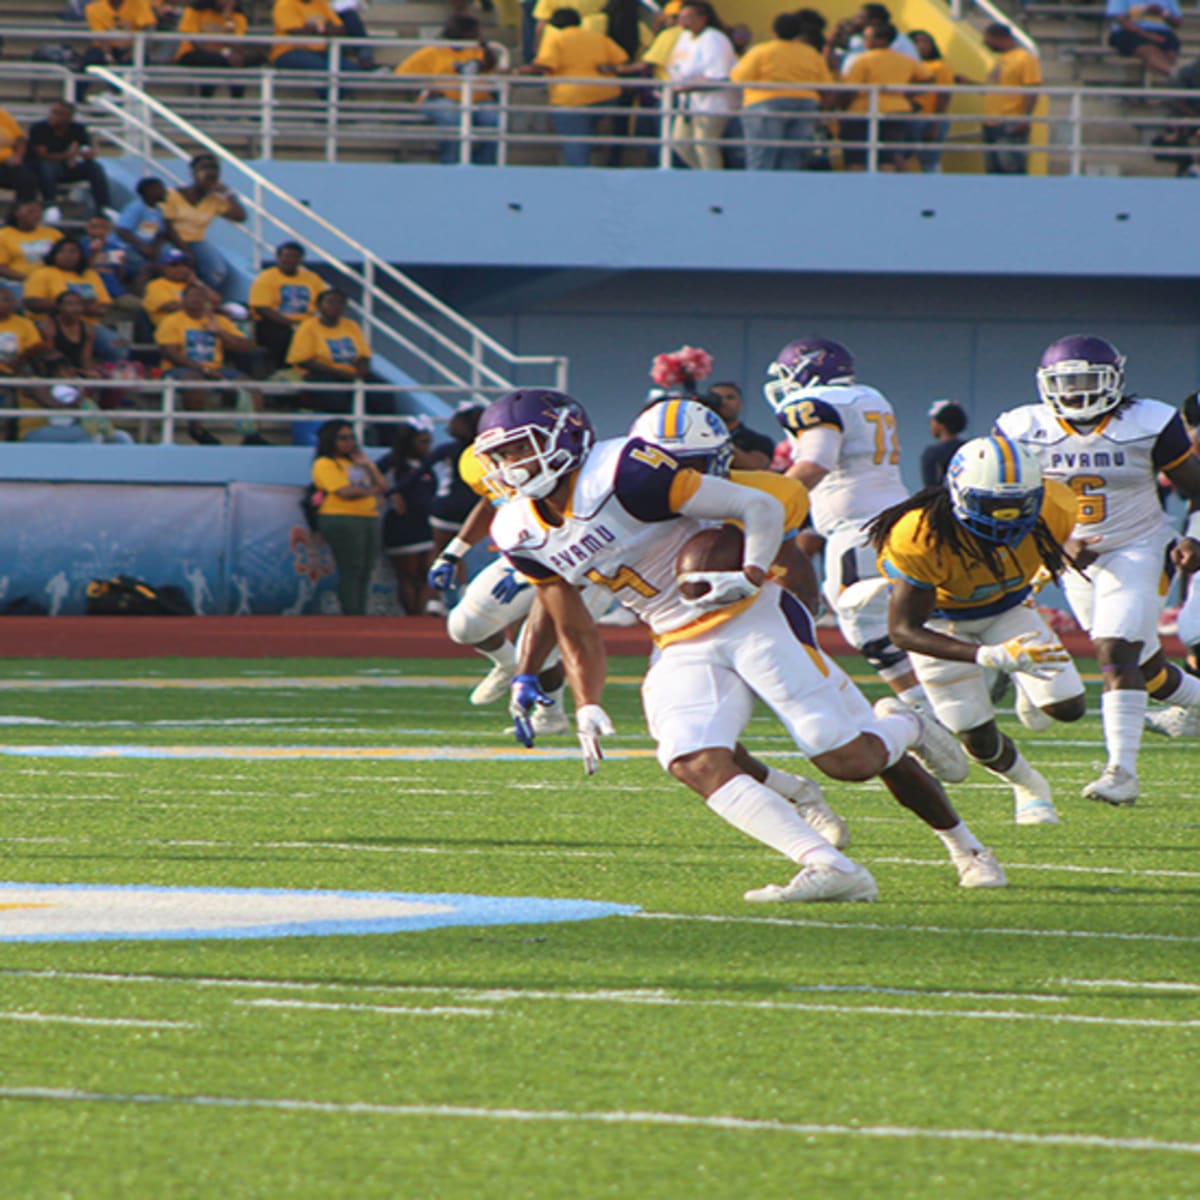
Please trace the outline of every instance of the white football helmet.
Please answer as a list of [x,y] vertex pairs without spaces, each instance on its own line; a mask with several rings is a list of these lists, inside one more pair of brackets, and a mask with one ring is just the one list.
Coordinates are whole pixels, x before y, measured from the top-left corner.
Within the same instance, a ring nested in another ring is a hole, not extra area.
[[695,400],[674,398],[657,402],[643,410],[629,429],[630,436],[639,438],[666,451],[682,465],[707,474],[723,476],[728,474],[732,457],[732,446],[728,429],[720,417],[708,406]]
[[1001,435],[971,439],[957,451],[947,468],[946,481],[955,518],[981,540],[1010,547],[1021,541],[1035,526],[1040,514],[1044,490],[1041,466],[1033,452]]
[[1086,424],[1098,421],[1121,403],[1123,396],[1125,359],[1114,346],[1103,338],[1089,335],[1071,335],[1053,342],[1043,353],[1036,376],[1040,396],[1059,416],[1069,421]]

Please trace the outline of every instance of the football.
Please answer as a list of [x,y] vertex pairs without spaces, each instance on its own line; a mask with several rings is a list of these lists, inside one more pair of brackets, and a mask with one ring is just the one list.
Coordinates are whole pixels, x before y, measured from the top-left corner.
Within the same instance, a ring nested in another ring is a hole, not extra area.
[[[676,577],[699,571],[740,571],[743,563],[743,532],[736,526],[728,524],[702,530],[691,537],[681,548],[676,558],[675,567]],[[710,584],[694,583],[680,583],[680,592],[687,600],[699,600],[709,590]]]

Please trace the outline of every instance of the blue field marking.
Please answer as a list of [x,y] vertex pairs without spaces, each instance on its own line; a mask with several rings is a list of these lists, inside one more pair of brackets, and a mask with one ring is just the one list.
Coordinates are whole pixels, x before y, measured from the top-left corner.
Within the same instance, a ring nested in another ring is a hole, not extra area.
[[424,894],[320,890],[174,887],[91,884],[31,884],[0,881],[0,941],[25,942],[135,940],[178,940],[360,935],[411,932],[454,926],[521,925],[580,921],[639,912],[638,906],[587,900],[484,896],[452,893]]

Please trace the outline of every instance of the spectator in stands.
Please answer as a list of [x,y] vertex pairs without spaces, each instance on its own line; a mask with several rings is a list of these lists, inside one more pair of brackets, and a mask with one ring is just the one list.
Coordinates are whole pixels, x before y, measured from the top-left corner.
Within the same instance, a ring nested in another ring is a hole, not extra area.
[[[608,20],[605,11],[609,0],[575,0],[570,5],[580,16],[583,28],[592,32],[604,35],[609,35]],[[544,41],[546,29],[554,27],[551,20],[553,13],[563,6],[563,0],[537,0],[533,10],[533,17],[535,22],[534,43],[535,51],[534,60],[540,54]]]
[[430,523],[430,506],[437,486],[427,461],[433,448],[432,423],[426,418],[413,418],[397,425],[392,449],[378,464],[389,485],[386,493],[389,503],[383,515],[383,551],[396,577],[397,598],[405,615],[420,615],[426,603],[427,583],[426,577],[432,558],[432,533]]
[[[367,39],[369,35],[360,11],[367,0],[331,0],[331,5],[342,24],[345,37],[356,39]],[[378,69],[370,46],[361,45],[354,47],[348,47],[346,53],[356,61],[360,70],[369,71]]]
[[1108,42],[1122,57],[1134,57],[1140,60],[1148,70],[1163,76],[1169,76],[1177,63],[1181,42],[1176,32],[1182,22],[1178,0],[1160,0],[1147,4],[1136,4],[1131,0],[1107,0],[1106,15],[1111,21]]
[[[272,12],[274,32],[277,37],[298,37],[313,36],[323,39],[339,36],[345,31],[342,22],[327,0],[275,0]],[[275,43],[270,53],[270,64],[277,69],[311,71],[327,71],[329,67],[329,51],[325,39],[303,44]],[[357,61],[343,60],[342,66],[349,68],[357,67]]]
[[947,399],[940,399],[933,402],[928,411],[930,436],[935,440],[922,451],[921,462],[922,487],[939,485],[943,482],[946,470],[953,456],[966,440],[962,435],[967,427],[967,415],[962,407]]
[[[448,76],[446,85],[424,85],[418,97],[421,110],[434,125],[457,130],[460,126],[464,88],[448,81],[492,72],[496,64],[494,53],[483,39],[479,20],[468,15],[457,15],[450,18],[441,31],[441,38],[448,41],[471,41],[476,44],[462,49],[440,45],[424,47],[409,56],[394,69],[397,75]],[[473,129],[496,129],[500,121],[493,91],[480,87],[472,87],[471,125]],[[483,139],[472,143],[469,160],[476,165],[490,165],[496,163],[497,145],[494,140]],[[461,162],[459,138],[455,137],[438,141],[439,161],[445,165]]]
[[[625,51],[604,34],[583,28],[579,12],[573,8],[559,7],[552,13],[549,23],[552,34],[543,37],[537,59],[513,73],[569,78],[599,78],[615,74],[618,67],[628,62]],[[597,123],[606,113],[601,110],[618,102],[621,89],[610,84],[551,83],[548,88],[552,122],[558,135],[565,140],[562,147],[562,161],[565,166],[588,166],[593,145],[587,140],[594,136]]]
[[[988,150],[985,154],[986,173],[1005,174],[1026,174],[1028,169],[1027,147],[1031,130],[1030,117],[1037,103],[1037,94],[988,92],[984,99],[983,139],[987,145],[1001,148]],[[1039,87],[1042,82],[1040,63],[1035,55],[1018,43],[1007,25],[992,22],[984,31],[984,43],[997,57],[988,75],[987,82],[1005,87]]]
[[167,193],[166,185],[155,177],[145,177],[136,184],[136,195],[120,212],[116,221],[116,232],[126,244],[126,261],[128,272],[137,280],[132,289],[140,293],[146,282],[146,273],[151,266],[160,261],[166,248],[170,246],[167,223],[161,208]]
[[[162,369],[167,378],[190,381],[217,380],[248,381],[248,376],[225,360],[233,354],[254,355],[255,345],[228,318],[216,312],[208,288],[193,283],[184,290],[182,309],[165,317],[159,325],[154,338],[163,351]],[[181,389],[181,398],[186,409],[193,412],[202,411],[208,406],[210,390],[201,388]],[[189,423],[189,434],[198,444],[211,445],[219,444],[219,440],[198,419]],[[256,433],[249,433],[243,439],[243,445],[264,445],[266,440]],[[255,410],[261,411],[263,403],[262,393],[247,388]]]
[[50,373],[60,378],[101,378],[101,372],[96,363],[94,326],[84,318],[84,299],[77,292],[65,291],[56,296],[50,311],[38,321],[38,328],[42,342],[48,347],[46,365]]
[[[875,3],[865,4],[849,18],[839,22],[825,48],[828,64],[831,70],[842,76],[851,68],[855,59],[868,49],[866,42],[866,27],[871,24],[894,24],[890,11],[886,5]],[[917,48],[907,35],[898,30],[890,48],[917,61],[921,60]]]
[[43,387],[29,388],[21,394],[19,406],[40,412],[44,419],[33,417],[18,419],[19,440],[30,442],[132,444],[132,439],[127,433],[114,429],[109,419],[96,414],[97,404],[80,388],[66,382]]
[[210,153],[200,153],[190,161],[193,183],[186,187],[168,190],[162,206],[162,212],[168,223],[167,238],[179,248],[191,254],[197,273],[206,284],[220,292],[229,275],[229,266],[220,251],[205,239],[211,223],[217,216],[238,224],[246,221],[246,213],[239,199],[221,180],[219,161]]
[[[843,77],[843,82],[856,84],[907,85],[920,80],[922,69],[916,60],[891,48],[896,38],[896,29],[889,23],[867,24],[864,34],[866,50],[856,57]],[[878,160],[879,171],[895,171],[903,169],[906,153],[881,149],[883,145],[914,140],[916,123],[905,119],[914,109],[907,94],[893,91],[878,93],[878,111],[885,116],[878,123],[878,139],[881,144]],[[869,135],[869,122],[860,115],[842,120],[841,134],[844,144],[844,160],[848,170],[863,170],[868,157],[865,144]],[[841,92],[837,98],[849,113],[862,114],[870,110],[870,92]]]
[[11,210],[5,224],[0,230],[0,280],[14,281],[8,285],[18,294],[25,279],[38,267],[44,263],[46,255],[54,244],[64,236],[61,231],[43,223],[43,207],[37,199],[30,199],[15,205]]
[[731,381],[721,381],[711,385],[707,394],[700,399],[718,414],[729,430],[733,454],[731,464],[734,469],[749,470],[770,470],[775,445],[770,438],[751,429],[742,423],[743,395],[739,385]]
[[[33,373],[37,363],[47,352],[48,348],[34,322],[16,312],[17,296],[7,288],[0,287],[0,376],[16,376]],[[11,408],[11,389],[0,389],[0,404]]]
[[[773,22],[773,39],[754,47],[732,68],[731,79],[742,84],[769,83],[794,85],[778,89],[744,88],[741,122],[746,141],[746,165],[749,170],[803,169],[809,162],[810,148],[802,144],[813,140],[821,94],[813,85],[833,82],[824,58],[805,40],[806,25],[799,13],[780,13]],[[797,144],[761,145],[763,141]]]
[[89,321],[98,322],[104,317],[111,305],[111,297],[98,273],[91,267],[86,253],[80,240],[72,236],[64,236],[52,244],[44,259],[44,265],[33,270],[24,281],[25,307],[29,312],[41,315],[50,313],[53,309],[53,302],[64,291],[76,292],[84,300],[84,315]]
[[677,86],[680,108],[672,122],[673,151],[691,169],[720,170],[725,166],[720,140],[736,104],[734,90],[727,88],[713,88],[713,82],[729,80],[738,55],[708,0],[686,0],[679,10],[678,23],[682,31],[667,61],[667,75]]
[[[198,284],[205,287],[196,277],[193,259],[188,252],[176,249],[168,249],[164,255],[160,275],[147,282],[142,298],[143,308],[153,328],[157,329],[163,319],[183,309],[183,294],[187,287]],[[209,298],[215,307],[221,304],[220,294],[208,287]]]
[[55,205],[58,188],[62,184],[85,180],[89,185],[94,213],[104,213],[110,208],[110,196],[107,175],[103,167],[95,160],[89,132],[84,124],[75,120],[75,105],[63,101],[57,101],[51,105],[46,119],[31,125],[29,137],[30,154],[38,177],[44,202],[48,206]]
[[[103,34],[119,32],[153,31],[157,24],[157,15],[148,0],[94,0],[85,7],[85,19],[92,32]],[[133,40],[100,38],[87,47],[82,60],[83,69],[89,66],[129,65],[133,56]],[[86,85],[81,83],[76,90],[76,98],[82,101]]]
[[[247,28],[247,19],[238,0],[190,0],[180,19],[177,31],[181,34],[197,35],[195,40],[181,43],[176,54],[177,63],[184,66],[208,69],[240,69],[248,65],[245,48],[227,40],[201,40],[208,38],[244,38]],[[242,98],[245,93],[244,84],[231,84],[229,90],[231,98]],[[205,98],[215,95],[216,85],[207,83],[200,86],[200,95]]]
[[[915,157],[922,173],[940,173],[942,148],[950,124],[944,115],[952,97],[949,92],[930,92],[919,94],[913,98],[917,111],[924,114],[926,119],[916,123],[913,129],[913,140],[924,143],[924,148],[916,152]],[[939,46],[931,34],[922,30],[915,30],[910,36],[920,55],[922,68],[922,82],[938,86],[953,86],[957,80],[953,69],[943,60]]]
[[380,550],[379,499],[388,488],[378,468],[360,445],[349,422],[336,419],[324,423],[319,431],[311,475],[312,482],[321,497],[318,513],[318,530],[329,546],[337,569],[337,595],[343,615],[364,615],[367,609],[370,581]]
[[[449,440],[439,444],[426,462],[436,481],[436,490],[430,505],[430,522],[433,540],[433,554],[435,558],[458,535],[478,498],[469,484],[463,479],[459,467],[463,453],[474,442],[484,406],[474,401],[462,401],[446,426]],[[424,606],[428,615],[446,617],[446,608],[440,593],[434,593]],[[460,585],[465,581],[465,565],[460,559],[456,566],[456,574]]]
[[[335,289],[325,289],[317,298],[317,315],[307,318],[298,325],[292,337],[286,362],[298,370],[307,383],[348,383],[369,377],[370,352],[360,324],[345,315],[346,296]],[[351,412],[352,398],[351,392],[322,392],[314,394],[309,406],[325,412]]]
[[37,196],[38,185],[36,173],[27,160],[28,156],[28,140],[20,124],[5,110],[0,107],[0,186],[15,192],[17,205]]
[[122,307],[141,308],[135,297],[128,292],[126,285],[127,255],[124,242],[115,232],[112,220],[105,214],[96,214],[89,218],[85,227],[84,248],[90,263],[99,275],[113,300]]
[[276,248],[275,265],[262,271],[254,280],[249,293],[249,304],[255,323],[255,340],[266,354],[273,370],[285,366],[294,332],[301,322],[317,313],[317,298],[327,287],[322,277],[303,266],[304,248],[296,241],[286,241]]

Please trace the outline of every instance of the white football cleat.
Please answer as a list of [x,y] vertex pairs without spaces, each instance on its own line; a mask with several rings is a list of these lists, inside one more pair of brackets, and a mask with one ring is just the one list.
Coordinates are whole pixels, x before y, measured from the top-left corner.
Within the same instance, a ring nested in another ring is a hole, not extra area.
[[1007,878],[993,851],[989,848],[984,847],[967,853],[951,855],[959,876],[959,886],[967,889],[992,888],[1001,888],[1007,886]]
[[557,703],[549,706],[536,705],[531,716],[532,729],[535,735],[553,735],[568,734],[574,732],[573,726],[561,704]]
[[506,666],[497,664],[470,693],[469,700],[473,706],[481,706],[493,703],[507,695],[516,671],[515,666]]
[[1016,694],[1014,709],[1015,714],[1021,725],[1033,732],[1041,732],[1049,728],[1053,723],[1053,719],[1032,701],[1026,694],[1019,682],[1015,684]]
[[1051,799],[1051,790],[1047,780],[1037,772],[1032,772],[1034,776],[1033,782],[1027,785],[1013,784],[1014,804],[1014,820],[1017,825],[1055,825],[1059,823],[1059,818]]
[[864,866],[855,863],[852,871],[844,872],[832,867],[815,865],[803,868],[787,885],[768,884],[764,887],[747,891],[744,895],[744,900],[755,903],[838,902],[865,902],[878,900],[878,890],[874,878]]
[[1116,806],[1134,804],[1139,794],[1138,777],[1119,765],[1108,765],[1099,778],[1088,784],[1082,790],[1083,797]]
[[843,850],[850,844],[850,834],[847,822],[832,809],[825,800],[820,786],[813,780],[803,777],[796,777],[799,784],[785,798],[796,808],[799,814],[816,832],[837,849]]
[[946,783],[961,783],[968,777],[970,768],[968,759],[957,738],[931,714],[906,704],[897,697],[888,695],[875,703],[873,712],[880,717],[906,713],[915,716],[920,726],[918,741],[909,748],[931,774]]
[[1200,736],[1200,707],[1175,705],[1146,712],[1144,720],[1145,727],[1155,733],[1171,738]]

